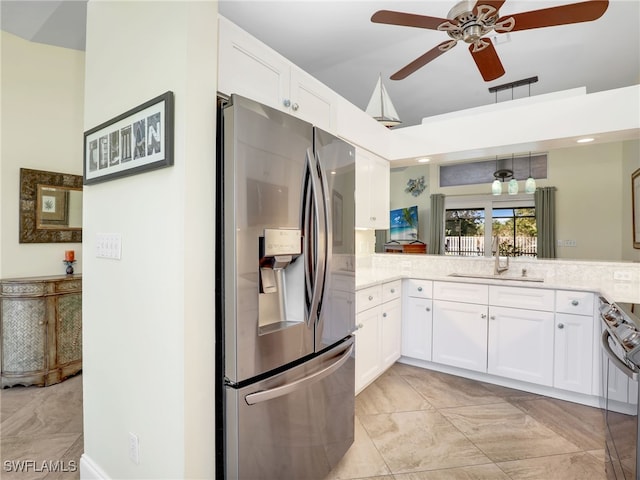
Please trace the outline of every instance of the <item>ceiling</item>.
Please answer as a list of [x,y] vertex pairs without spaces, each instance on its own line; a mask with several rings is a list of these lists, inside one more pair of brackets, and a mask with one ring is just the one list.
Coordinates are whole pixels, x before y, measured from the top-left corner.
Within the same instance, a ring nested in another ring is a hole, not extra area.
[[[463,42],[403,80],[389,80],[390,75],[449,37],[444,32],[371,23],[371,15],[378,10],[385,9],[445,18],[456,1],[352,0],[305,0],[271,1],[222,0],[218,3],[220,13],[274,49],[362,109],[366,108],[379,74],[403,123],[399,128],[419,124],[422,118],[492,103],[584,86],[591,93],[640,83],[640,2],[636,0],[612,0],[604,15],[597,21],[501,34],[490,34],[506,72],[503,76],[491,82],[482,79],[466,46]],[[83,50],[85,41],[86,2],[82,0],[11,1],[3,0],[1,4],[2,29],[33,41]],[[576,2],[563,0],[507,0],[500,10],[501,16]],[[490,94],[488,88],[527,78],[537,76],[539,82]]]

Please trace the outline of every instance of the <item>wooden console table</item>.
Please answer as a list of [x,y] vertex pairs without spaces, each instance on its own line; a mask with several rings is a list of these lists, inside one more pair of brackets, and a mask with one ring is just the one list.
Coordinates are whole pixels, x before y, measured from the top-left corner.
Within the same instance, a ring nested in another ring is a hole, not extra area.
[[80,275],[63,275],[57,276],[5,279],[0,279],[0,301],[1,387],[17,385],[33,385],[46,386],[57,383],[79,372],[82,367],[82,279]]
[[385,253],[405,253],[426,254],[427,245],[420,242],[414,243],[388,243],[384,245],[384,249]]

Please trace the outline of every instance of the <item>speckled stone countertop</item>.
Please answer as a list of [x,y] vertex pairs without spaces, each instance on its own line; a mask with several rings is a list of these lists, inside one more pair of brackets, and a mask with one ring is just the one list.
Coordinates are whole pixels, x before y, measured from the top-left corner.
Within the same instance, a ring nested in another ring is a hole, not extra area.
[[[427,279],[431,280],[516,286],[520,287],[591,291],[603,296],[609,301],[621,302],[640,303],[640,263],[628,262],[613,262],[527,259],[523,257],[510,259],[510,266],[508,271],[494,279],[494,259],[479,257],[455,257],[432,255],[375,254],[363,259],[358,259],[356,266],[356,290],[382,283],[405,278]],[[453,276],[451,274],[474,275],[488,278],[476,278]],[[521,278],[525,269],[527,281]]]

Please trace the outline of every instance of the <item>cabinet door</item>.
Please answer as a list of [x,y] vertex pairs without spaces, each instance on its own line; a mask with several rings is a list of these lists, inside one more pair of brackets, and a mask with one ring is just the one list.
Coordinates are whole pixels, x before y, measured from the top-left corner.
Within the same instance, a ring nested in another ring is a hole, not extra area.
[[46,297],[31,299],[2,299],[2,374],[21,374],[44,371],[47,367],[46,349],[47,341],[47,301]]
[[390,367],[401,355],[402,324],[401,309],[401,300],[398,298],[382,305],[381,332],[381,344],[382,370]]
[[223,17],[219,17],[218,91],[228,95],[235,93],[279,109],[288,111],[283,102],[289,99],[290,85],[290,63],[283,57]]
[[303,119],[330,133],[334,133],[336,129],[335,123],[336,113],[336,96],[333,91],[310,75],[293,65],[291,69],[290,86],[290,113]]
[[548,312],[500,307],[490,307],[489,312],[488,361],[488,373],[542,385],[552,386],[553,381],[553,361],[554,317],[553,312]]
[[355,377],[356,393],[360,391],[375,379],[381,370],[380,341],[380,333],[381,307],[379,306],[367,310],[358,314],[356,318],[358,329],[356,333]]
[[62,295],[57,298],[57,326],[56,330],[57,342],[57,347],[56,351],[57,359],[56,365],[62,365],[82,359],[82,293]]
[[402,345],[401,354],[407,357],[431,361],[432,341],[432,300],[418,297],[406,297],[402,314]]
[[592,376],[593,372],[592,361],[593,325],[593,317],[589,316],[556,313],[554,385],[555,387],[586,394],[592,394]]
[[389,229],[390,185],[390,175],[389,162],[368,151],[357,148],[356,153],[356,228]]
[[487,306],[483,305],[434,300],[433,305],[433,361],[444,364],[482,372],[486,372],[487,366]]

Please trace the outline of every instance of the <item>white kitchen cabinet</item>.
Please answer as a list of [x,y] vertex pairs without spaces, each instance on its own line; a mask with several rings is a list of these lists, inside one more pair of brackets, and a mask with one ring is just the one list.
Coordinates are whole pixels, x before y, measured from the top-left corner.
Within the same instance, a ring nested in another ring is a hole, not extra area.
[[487,306],[478,304],[433,299],[433,340],[432,357],[434,362],[481,372],[486,372],[487,366]]
[[592,394],[593,361],[593,316],[577,315],[562,313],[556,313],[555,324],[555,346],[554,387],[586,394]]
[[374,380],[379,374],[382,368],[382,360],[380,352],[381,307],[377,306],[356,314],[356,319],[357,323],[356,338],[355,373],[355,387],[356,393],[360,391]]
[[[554,341],[554,312],[495,306],[489,306],[488,342],[488,358],[487,373],[537,384],[549,386],[553,384],[554,361],[553,357]],[[526,292],[530,289],[521,289]]]
[[226,95],[239,94],[301,118],[331,133],[336,133],[336,117],[337,95],[329,88],[293,64],[281,55],[225,18],[219,15],[218,70],[218,91]]
[[404,281],[402,286],[403,298],[402,323],[402,345],[401,352],[403,356],[421,360],[432,361],[432,325],[433,319],[432,282],[428,280],[419,280],[409,279]]
[[356,148],[356,214],[355,223],[357,228],[380,229],[389,229],[390,221],[390,169],[389,162],[381,157],[361,148]]
[[362,289],[356,292],[356,349],[355,382],[356,394],[372,382],[399,358],[401,353],[401,281],[398,280]]
[[402,316],[401,299],[397,298],[382,305],[381,333],[381,347],[382,369],[385,370],[401,357],[401,344]]

